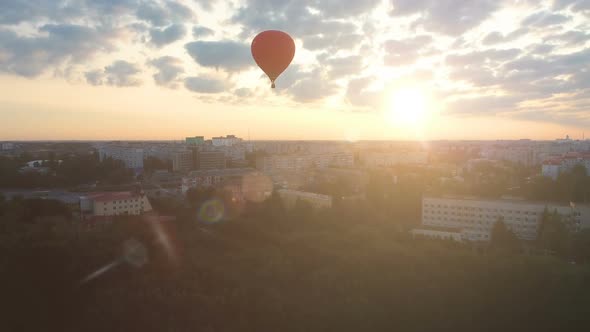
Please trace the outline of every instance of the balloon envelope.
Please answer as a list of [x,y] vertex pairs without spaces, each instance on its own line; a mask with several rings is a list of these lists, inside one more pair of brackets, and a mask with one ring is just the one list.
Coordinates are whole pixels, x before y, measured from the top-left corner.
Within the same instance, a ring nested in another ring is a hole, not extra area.
[[292,38],[285,32],[274,30],[269,30],[260,33],[252,40],[251,48],[252,56],[257,64],[266,74],[271,79],[273,89],[275,87],[274,83],[277,78],[290,64],[295,54],[295,44]]

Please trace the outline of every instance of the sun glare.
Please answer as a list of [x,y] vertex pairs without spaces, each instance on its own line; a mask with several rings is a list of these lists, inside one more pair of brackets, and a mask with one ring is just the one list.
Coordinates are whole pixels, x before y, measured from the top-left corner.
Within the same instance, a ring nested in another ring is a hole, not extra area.
[[427,97],[421,89],[414,87],[407,87],[396,90],[391,94],[390,99],[386,113],[388,119],[392,125],[412,126],[413,127],[421,125],[426,121],[428,114],[428,108]]

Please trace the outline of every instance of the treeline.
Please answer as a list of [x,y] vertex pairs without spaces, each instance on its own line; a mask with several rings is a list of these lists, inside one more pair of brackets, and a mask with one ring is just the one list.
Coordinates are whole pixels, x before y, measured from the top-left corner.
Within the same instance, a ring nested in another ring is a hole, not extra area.
[[524,193],[529,199],[560,202],[570,203],[568,202],[586,203],[590,203],[590,176],[588,176],[586,168],[582,165],[576,165],[572,170],[561,173],[556,180],[545,177],[536,177],[526,185]]
[[80,185],[93,184],[97,182],[104,184],[116,184],[127,183],[133,180],[133,174],[131,170],[126,169],[124,164],[120,161],[109,158],[104,159],[101,163],[96,154],[72,155],[64,156],[61,163],[53,156],[39,166],[48,168],[46,173],[34,172],[20,172],[20,168],[25,164],[22,158],[16,158],[0,157],[0,187],[9,188],[59,188],[70,187]]
[[[0,284],[5,286],[2,296],[3,329],[10,331],[381,331],[422,331],[451,330],[456,332],[478,330],[508,331],[551,330],[584,331],[590,322],[587,312],[590,295],[590,270],[587,264],[574,265],[554,257],[513,255],[501,250],[492,250],[483,255],[470,246],[453,242],[415,240],[397,229],[405,221],[385,218],[374,207],[375,202],[347,202],[330,209],[314,210],[300,201],[293,209],[286,209],[276,194],[264,202],[243,204],[232,200],[228,193],[211,190],[190,191],[186,201],[174,207],[178,218],[173,222],[158,222],[153,218],[126,217],[90,230],[81,230],[73,220],[23,223],[6,214],[0,216]],[[129,243],[139,243],[147,252],[144,258],[128,254]],[[220,210],[224,212],[222,218],[208,218]]]
[[590,229],[579,229],[568,220],[566,220],[555,211],[551,211],[545,210],[541,217],[537,231],[537,238],[533,241],[523,241],[519,240],[515,233],[508,228],[502,218],[496,221],[492,229],[489,247],[492,250],[503,251],[512,255],[519,255],[527,252],[536,255],[549,255],[558,257],[570,263],[585,264],[590,263]]

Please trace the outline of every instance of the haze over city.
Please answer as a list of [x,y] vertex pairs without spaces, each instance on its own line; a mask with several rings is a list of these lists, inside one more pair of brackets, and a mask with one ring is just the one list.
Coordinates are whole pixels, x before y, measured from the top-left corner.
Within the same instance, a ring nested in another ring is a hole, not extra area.
[[[0,139],[22,140],[53,139],[178,139],[196,132],[211,136],[224,131],[259,139],[320,139],[343,140],[376,139],[553,139],[568,134],[578,139],[589,126],[589,85],[588,8],[584,1],[343,1],[118,1],[6,1],[0,4],[0,111]],[[292,36],[298,49],[291,65],[277,81],[277,90],[269,89],[268,82],[250,56],[250,43],[255,34],[268,27],[284,30]]]
[[588,331],[590,314],[590,0],[0,0],[0,286],[1,331],[111,332],[122,331],[281,332]]

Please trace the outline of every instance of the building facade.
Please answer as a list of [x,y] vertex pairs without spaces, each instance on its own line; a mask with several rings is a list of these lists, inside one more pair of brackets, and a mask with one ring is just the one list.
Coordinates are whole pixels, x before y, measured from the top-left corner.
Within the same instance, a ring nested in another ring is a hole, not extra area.
[[143,169],[144,154],[144,150],[139,148],[120,146],[109,145],[98,148],[100,162],[107,158],[110,158],[121,161],[125,164],[126,168],[135,169]]
[[360,160],[362,164],[368,167],[388,167],[403,164],[426,164],[428,161],[428,152],[424,151],[407,151],[385,152],[368,151],[360,154]]
[[182,184],[181,188],[183,195],[189,190],[195,188],[205,188],[212,187],[232,192],[232,197],[239,201],[252,201],[257,202],[262,201],[271,195],[273,190],[273,184],[270,178],[259,172],[250,168],[232,169],[199,170],[191,172],[186,176],[182,178]]
[[268,173],[284,171],[298,172],[314,168],[322,169],[329,167],[350,168],[354,166],[354,157],[352,152],[336,152],[332,153],[312,154],[296,154],[278,155],[262,156],[256,159],[256,168],[264,172]]
[[324,195],[315,193],[301,191],[286,189],[281,189],[277,191],[286,207],[290,208],[294,206],[300,200],[309,203],[314,209],[321,208],[330,208],[332,205],[332,197],[328,195]]
[[489,241],[491,237],[491,232],[494,225],[501,218],[508,228],[519,238],[525,240],[532,240],[536,239],[540,220],[546,208],[550,212],[556,211],[563,219],[567,223],[577,230],[581,228],[590,226],[590,210],[586,207],[573,207],[569,205],[512,200],[490,200],[466,198],[456,198],[422,197],[422,226],[461,229],[462,240],[479,241]]
[[226,135],[226,137],[212,137],[212,145],[216,147],[220,147],[224,146],[229,147],[227,146],[232,146],[241,142],[242,140],[243,139],[237,137],[234,135]]
[[85,217],[106,217],[124,215],[139,215],[153,210],[147,197],[143,193],[125,192],[98,192],[96,193],[91,193],[80,198],[80,209]]
[[186,137],[185,142],[188,145],[194,146],[201,145],[205,143],[205,141],[203,136],[195,136],[193,137]]
[[195,150],[193,153],[194,159],[194,164],[195,168],[200,170],[219,169],[223,169],[227,167],[226,159],[224,151],[199,151]]
[[586,173],[590,176],[590,153],[585,153],[569,152],[571,153],[566,153],[558,157],[552,158],[544,161],[542,165],[542,174],[543,176],[551,178],[555,180],[561,173],[572,170],[576,165],[584,166],[586,169]]
[[193,151],[177,151],[172,156],[172,161],[173,171],[182,172],[187,172],[193,169]]

